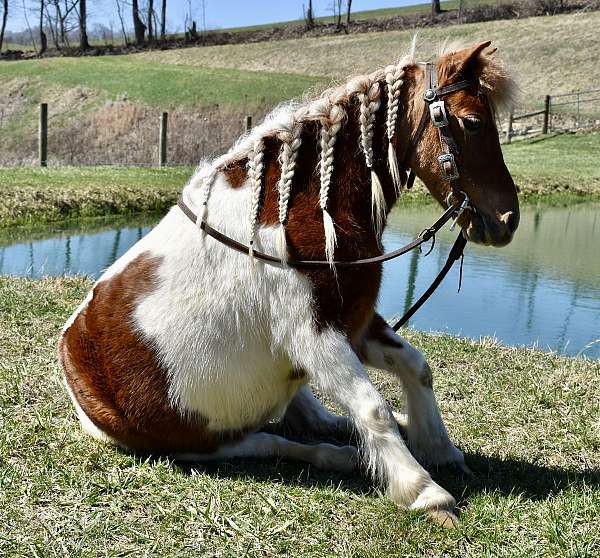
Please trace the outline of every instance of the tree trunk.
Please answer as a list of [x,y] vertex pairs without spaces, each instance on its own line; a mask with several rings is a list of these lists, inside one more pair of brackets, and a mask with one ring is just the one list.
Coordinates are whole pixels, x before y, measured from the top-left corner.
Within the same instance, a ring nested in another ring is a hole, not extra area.
[[154,0],[147,0],[147,22],[148,38],[149,42],[154,40],[154,27],[153,23],[154,9]]
[[435,15],[441,13],[440,0],[432,0],[432,17],[435,17]]
[[164,42],[166,35],[166,12],[167,0],[162,0],[161,3],[161,24],[160,37]]
[[138,2],[138,0],[132,0],[132,13],[136,44],[141,45],[144,43],[145,37],[146,27],[140,17]]
[[309,0],[308,4],[308,8],[306,12],[305,18],[306,26],[307,29],[312,29],[314,26],[314,15],[312,3],[312,0]]
[[349,26],[351,19],[351,10],[352,0],[347,0],[347,8],[346,21],[346,25]]
[[82,51],[89,49],[90,47],[88,40],[87,31],[87,0],[79,0],[79,46]]
[[4,38],[5,31],[7,23],[8,13],[8,0],[2,0],[3,10],[2,18],[2,22],[0,28],[0,52],[2,49]]
[[43,55],[47,48],[47,37],[43,29],[43,23],[45,4],[45,0],[40,0],[40,13],[39,24],[40,44],[39,55]]

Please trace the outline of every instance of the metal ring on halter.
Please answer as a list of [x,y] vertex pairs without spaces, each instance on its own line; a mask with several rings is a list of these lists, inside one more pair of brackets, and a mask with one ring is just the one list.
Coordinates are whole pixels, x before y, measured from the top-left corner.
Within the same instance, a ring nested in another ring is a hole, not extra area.
[[[459,191],[464,197],[464,198],[460,205],[455,212],[455,217],[450,227],[450,231],[454,230],[459,218],[462,214],[467,208],[471,208],[470,204],[470,200],[467,194],[463,191]],[[446,204],[450,207],[450,198],[455,192],[451,191],[448,195],[446,199]]]

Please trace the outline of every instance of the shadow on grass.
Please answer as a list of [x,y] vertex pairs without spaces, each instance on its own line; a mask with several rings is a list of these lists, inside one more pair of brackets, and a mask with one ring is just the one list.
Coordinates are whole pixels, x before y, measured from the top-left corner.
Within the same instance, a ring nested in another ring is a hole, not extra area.
[[527,499],[536,501],[546,499],[570,487],[580,487],[584,485],[600,488],[600,470],[596,469],[582,470],[570,469],[534,464],[523,460],[513,459],[504,459],[494,456],[471,453],[465,455],[466,462],[474,473],[474,477],[468,477],[455,471],[454,467],[442,468],[431,473],[435,480],[451,492],[459,500],[468,500],[470,496],[483,492],[494,492],[506,496],[513,494],[518,494]]
[[[600,488],[600,469],[577,470],[533,464],[523,460],[507,459],[479,454],[465,454],[466,461],[474,473],[474,477],[466,476],[455,467],[444,467],[431,471],[433,479],[449,491],[457,498],[459,505],[478,493],[493,492],[505,496],[517,494],[534,501],[544,500],[570,487],[590,486]],[[307,464],[290,461],[247,459],[220,463],[200,463],[194,464],[175,462],[173,466],[185,474],[190,474],[194,471],[231,479],[251,479],[257,481],[318,488],[339,487],[359,495],[369,495],[377,489],[365,474],[344,475],[339,473],[320,470]]]

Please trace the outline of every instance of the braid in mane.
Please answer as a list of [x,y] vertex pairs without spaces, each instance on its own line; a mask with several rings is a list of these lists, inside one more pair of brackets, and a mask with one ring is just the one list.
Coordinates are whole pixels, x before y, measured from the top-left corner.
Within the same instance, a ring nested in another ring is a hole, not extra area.
[[292,121],[291,125],[279,135],[282,142],[281,150],[279,158],[281,167],[281,176],[278,184],[279,200],[278,208],[280,225],[277,242],[278,256],[285,262],[287,258],[287,245],[285,227],[287,223],[289,201],[298,153],[301,143],[302,125],[296,121]]
[[399,194],[402,186],[402,181],[398,164],[397,158],[393,144],[393,139],[396,131],[400,94],[404,79],[405,72],[403,60],[397,66],[392,65],[385,68],[385,75],[388,97],[387,116],[387,120],[386,124],[387,128],[388,146],[388,164],[391,176]]
[[321,118],[322,125],[320,142],[321,148],[320,171],[320,192],[319,203],[323,213],[323,218],[325,238],[325,254],[328,261],[333,262],[336,242],[336,235],[333,221],[327,209],[330,185],[334,159],[334,148],[341,125],[346,113],[343,107],[337,104],[333,104],[328,100],[324,100],[322,108],[326,110]]
[[373,222],[378,238],[382,232],[386,209],[385,199],[380,181],[373,168],[373,138],[376,113],[381,104],[380,97],[380,88],[378,80],[367,84],[366,90],[358,92],[358,98],[360,102],[360,114],[359,119],[361,138],[361,147],[365,157],[366,164],[371,173],[371,194]]
[[252,264],[254,263],[253,245],[257,227],[260,207],[261,195],[263,181],[264,157],[264,143],[263,138],[259,138],[255,142],[251,153],[248,159],[248,173],[250,182],[251,194],[250,203],[249,236],[249,254]]
[[213,165],[210,166],[195,174],[190,182],[191,187],[200,187],[200,198],[202,207],[196,219],[196,227],[201,228],[202,221],[205,221],[208,213],[208,201],[210,194],[212,185],[217,175],[217,168]]

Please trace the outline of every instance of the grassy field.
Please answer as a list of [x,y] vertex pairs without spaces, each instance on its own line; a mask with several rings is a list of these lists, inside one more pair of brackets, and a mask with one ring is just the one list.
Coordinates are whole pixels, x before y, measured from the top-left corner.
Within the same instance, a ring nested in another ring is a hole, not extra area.
[[[176,167],[164,169],[120,167],[62,167],[45,169],[22,167],[0,169],[0,227],[28,224],[32,225],[71,218],[159,211],[164,211],[173,204],[193,170],[191,167]],[[600,170],[596,164],[597,154],[600,150],[600,133],[550,136],[540,139],[518,141],[504,147],[505,158],[519,188],[521,200],[527,202],[569,203],[579,201],[600,199]],[[405,197],[402,203],[426,203],[431,201],[422,184]]]
[[[123,56],[58,58],[0,63],[0,164],[14,165],[30,162],[34,155],[39,102],[48,102],[49,108],[52,155],[63,164],[84,160],[94,164],[148,161],[142,144],[154,139],[156,118],[162,109],[188,122],[178,133],[182,143],[178,161],[188,162],[192,153],[206,155],[220,149],[233,138],[231,132],[248,112],[257,118],[281,101],[323,88],[353,73],[368,71],[396,60],[409,46],[414,30],[328,36],[247,44],[151,51]],[[470,43],[491,39],[512,68],[522,88],[520,110],[540,107],[546,94],[592,88],[597,85],[594,52],[600,51],[600,11],[590,13],[471,24],[419,30],[418,58],[427,60],[445,39]],[[217,126],[221,134],[207,134],[203,127],[207,113],[212,114],[211,126]],[[194,129],[200,130],[201,140],[195,141]],[[85,141],[74,141],[85,133]],[[110,151],[109,159],[101,158]]]
[[[323,556],[492,557],[595,557],[600,546],[600,435],[597,411],[600,403],[599,362],[559,357],[533,350],[504,348],[489,340],[473,342],[406,331],[406,336],[426,353],[434,371],[435,388],[452,437],[464,451],[477,479],[460,479],[453,471],[439,470],[433,475],[457,497],[461,511],[461,525],[456,531],[443,531],[416,514],[401,513],[377,492],[366,477],[331,474],[291,462],[237,462],[184,469],[165,459],[137,458],[91,440],[81,433],[61,381],[55,350],[59,329],[89,288],[87,279],[50,279],[37,281],[0,277],[0,555],[8,557],[55,556],[84,557],[125,556]],[[400,404],[399,388],[383,375],[372,373],[377,384],[394,407]]]
[[[21,79],[33,80],[36,90],[50,84],[64,88],[83,87],[99,91],[108,97],[126,94],[132,99],[160,106],[194,103],[213,103],[217,94],[219,103],[238,105],[243,102],[251,105],[263,98],[272,103],[299,94],[309,86],[320,86],[332,79],[338,79],[357,71],[364,72],[393,61],[406,49],[414,33],[409,30],[299,39],[261,43],[192,48],[166,51],[153,51],[132,55],[101,58],[48,59],[5,63],[0,64],[0,82]],[[419,31],[420,56],[425,58],[433,53],[443,39],[458,39],[469,42],[491,39],[520,77],[526,104],[541,101],[546,93],[588,88],[595,84],[594,61],[593,53],[600,47],[600,39],[595,31],[600,25],[600,12],[592,12],[584,15],[568,15],[452,26],[444,29],[423,29]]]

